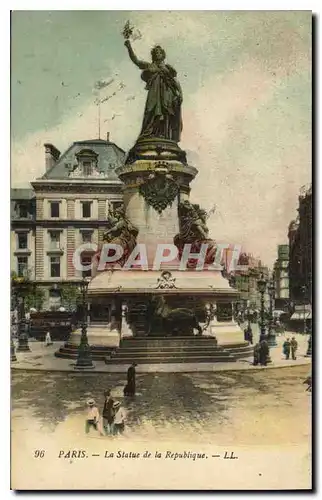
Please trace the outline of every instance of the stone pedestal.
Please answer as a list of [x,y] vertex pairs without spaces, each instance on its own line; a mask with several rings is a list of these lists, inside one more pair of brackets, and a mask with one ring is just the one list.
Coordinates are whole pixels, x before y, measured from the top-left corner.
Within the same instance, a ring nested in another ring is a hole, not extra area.
[[229,322],[217,322],[212,324],[210,330],[210,335],[216,337],[219,345],[223,345],[228,344],[244,342],[244,333],[237,323],[233,321]]
[[137,243],[146,244],[149,268],[151,268],[154,260],[157,244],[173,244],[174,237],[179,233],[178,203],[189,196],[190,189],[189,184],[197,173],[196,169],[187,164],[185,152],[174,142],[156,138],[154,139],[146,139],[138,141],[129,154],[125,165],[115,171],[124,183],[124,204],[127,217],[138,230]]
[[[92,346],[118,347],[120,342],[120,335],[118,330],[114,326],[111,330],[111,324],[105,323],[97,323],[93,324],[89,324],[87,328],[87,336],[89,345]],[[73,331],[69,339],[69,343],[75,345],[79,345],[81,336],[81,329]]]

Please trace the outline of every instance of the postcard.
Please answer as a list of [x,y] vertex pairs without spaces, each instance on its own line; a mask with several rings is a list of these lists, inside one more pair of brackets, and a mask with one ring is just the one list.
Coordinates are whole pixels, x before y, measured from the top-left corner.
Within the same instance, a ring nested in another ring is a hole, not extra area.
[[311,163],[312,15],[311,11],[25,11],[11,13],[11,451],[11,489],[24,490],[189,491],[312,490],[312,369],[312,167]]

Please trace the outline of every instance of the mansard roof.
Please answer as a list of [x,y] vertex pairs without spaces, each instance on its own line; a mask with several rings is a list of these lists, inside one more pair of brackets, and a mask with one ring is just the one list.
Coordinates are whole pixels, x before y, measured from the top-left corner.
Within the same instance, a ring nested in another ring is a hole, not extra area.
[[92,140],[76,141],[62,154],[54,166],[43,175],[42,179],[69,179],[71,172],[77,165],[77,156],[82,150],[91,151],[94,153],[95,158],[97,154],[97,165],[100,178],[111,180],[119,180],[114,170],[123,165],[125,158],[125,152],[114,143],[112,142],[101,139],[94,139]]

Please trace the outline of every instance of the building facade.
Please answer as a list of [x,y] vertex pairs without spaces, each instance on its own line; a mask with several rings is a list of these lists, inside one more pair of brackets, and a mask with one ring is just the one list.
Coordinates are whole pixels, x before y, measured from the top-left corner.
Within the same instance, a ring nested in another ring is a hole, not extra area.
[[[242,254],[239,260],[239,264],[248,267],[244,270],[238,270],[234,272],[234,280],[235,286],[240,293],[240,301],[243,309],[249,307],[256,308],[260,308],[261,298],[257,283],[262,274],[267,282],[269,278],[269,272],[268,267],[262,265],[262,261],[249,254]],[[267,294],[265,294],[265,304],[267,304],[269,299]]]
[[[114,170],[124,163],[125,153],[118,146],[108,140],[98,140],[75,141],[62,156],[57,148],[50,144],[45,144],[45,174],[31,183],[32,189],[26,190],[13,190],[12,195],[11,245],[12,251],[11,270],[22,276],[26,271],[36,285],[44,291],[44,309],[56,308],[62,304],[62,287],[78,284],[83,276],[83,272],[75,268],[73,257],[76,249],[81,245],[91,243],[98,244],[102,242],[104,232],[107,228],[107,216],[113,210],[123,204],[122,185]],[[81,258],[82,264],[90,264],[93,252],[83,252]]]
[[312,188],[310,187],[301,189],[299,200],[298,215],[296,219],[290,223],[288,232],[289,244],[289,280],[290,298],[293,303],[303,303],[311,300],[312,292]]

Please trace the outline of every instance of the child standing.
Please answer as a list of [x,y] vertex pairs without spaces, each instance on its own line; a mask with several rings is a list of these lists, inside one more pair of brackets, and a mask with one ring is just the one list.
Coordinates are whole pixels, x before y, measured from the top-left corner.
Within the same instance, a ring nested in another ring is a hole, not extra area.
[[124,433],[125,425],[126,416],[124,408],[122,407],[120,402],[115,402],[113,406],[115,412],[114,419],[114,433],[115,435]]
[[103,434],[99,428],[99,412],[95,402],[93,399],[89,399],[87,403],[88,408],[87,413],[87,417],[85,423],[85,431],[87,435],[92,427],[94,430],[98,431],[102,436]]

